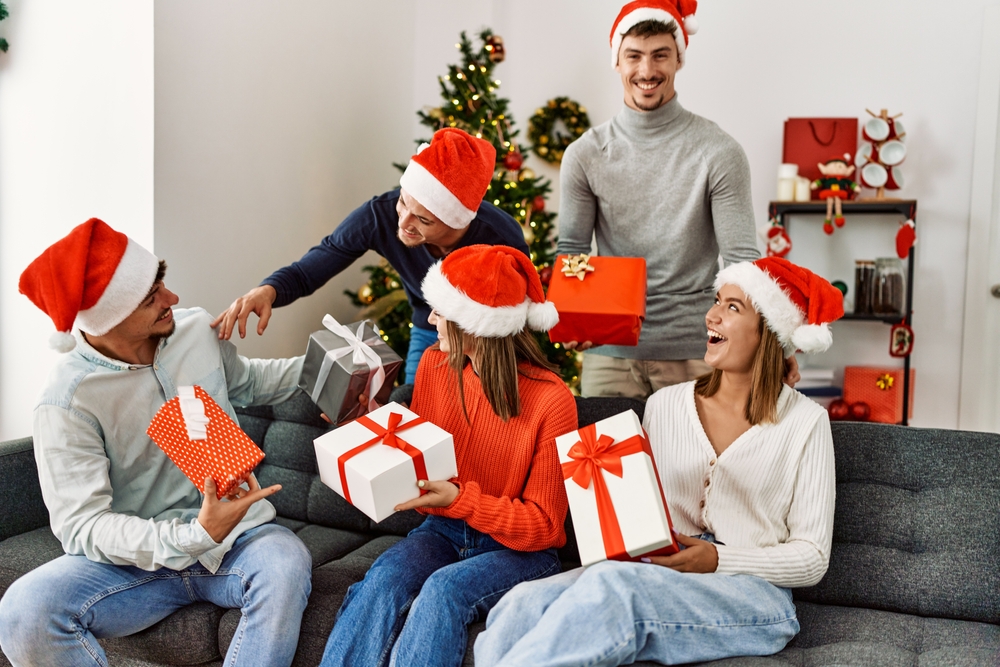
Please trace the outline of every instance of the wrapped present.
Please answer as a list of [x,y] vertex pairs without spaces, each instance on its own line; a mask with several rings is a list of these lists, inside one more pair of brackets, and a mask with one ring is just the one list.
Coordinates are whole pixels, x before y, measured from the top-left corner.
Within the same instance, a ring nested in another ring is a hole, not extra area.
[[553,342],[590,341],[597,345],[608,344],[632,346],[637,345],[646,310],[646,264],[643,258],[573,256],[559,255],[548,288],[547,297],[556,307],[559,314],[559,322],[548,334]]
[[452,435],[396,403],[390,403],[315,439],[314,443],[321,481],[378,523],[393,513],[396,505],[416,498],[423,493],[417,486],[417,480],[448,480],[458,475]]
[[[902,423],[904,369],[900,368],[885,368],[849,366],[844,369],[843,399],[850,404],[863,403],[869,406],[869,421],[892,424]],[[910,377],[908,414],[912,419],[915,381],[915,369],[910,369]]]
[[387,401],[395,379],[402,365],[402,359],[385,343],[372,323],[364,321],[341,326],[330,314],[323,318],[324,328],[311,334],[298,384],[335,424],[342,424],[365,413],[365,409],[359,404],[359,394],[365,394],[372,402],[369,408],[374,409]]
[[648,439],[636,414],[630,410],[556,438],[556,444],[562,466],[567,494],[582,565],[586,566],[605,560],[635,561],[644,556],[669,555],[679,551],[672,534],[672,524]]
[[200,385],[178,387],[178,396],[166,402],[155,415],[146,431],[149,436],[185,474],[202,493],[205,477],[211,477],[216,485],[216,496],[222,499],[246,479],[265,455]]

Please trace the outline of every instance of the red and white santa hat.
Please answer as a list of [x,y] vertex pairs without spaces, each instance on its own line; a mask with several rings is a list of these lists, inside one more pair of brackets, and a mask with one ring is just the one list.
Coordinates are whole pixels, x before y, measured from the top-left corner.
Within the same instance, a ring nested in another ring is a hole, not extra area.
[[401,187],[418,202],[448,226],[457,229],[462,229],[468,226],[476,215],[494,174],[496,162],[496,150],[490,142],[474,137],[463,131],[455,128],[444,128],[434,134],[430,144],[424,144],[411,159],[400,180]]
[[797,349],[807,353],[823,352],[833,344],[829,324],[844,315],[842,293],[829,282],[809,270],[780,257],[768,257],[751,262],[743,262],[730,265],[717,274],[715,285],[717,292],[723,285],[731,284],[740,288],[753,302],[756,309],[764,318],[769,329],[775,334],[789,356]]
[[621,10],[611,30],[610,39],[612,67],[617,67],[619,52],[624,34],[637,24],[649,20],[659,21],[668,25],[674,22],[680,34],[676,40],[679,59],[678,69],[683,67],[689,36],[698,33],[698,24],[695,14],[697,7],[697,0],[636,0],[625,5]]
[[50,246],[24,270],[19,279],[19,290],[52,319],[57,331],[50,339],[50,345],[62,353],[75,349],[75,339],[70,333],[75,323],[83,332],[97,336],[104,335],[131,314],[148,294],[157,275],[159,260],[142,246],[97,218],[92,218],[73,229],[68,235]]
[[455,250],[442,260],[432,265],[422,282],[422,291],[426,302],[446,319],[456,324],[465,332],[481,337],[503,337],[515,334],[527,327],[537,331],[547,331],[557,324],[559,317],[554,305],[546,300],[537,271],[527,256],[520,251],[507,246],[473,245]]

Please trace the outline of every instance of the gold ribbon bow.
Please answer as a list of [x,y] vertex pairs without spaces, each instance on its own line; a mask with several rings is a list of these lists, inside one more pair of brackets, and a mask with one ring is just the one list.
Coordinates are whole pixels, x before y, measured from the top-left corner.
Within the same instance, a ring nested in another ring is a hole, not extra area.
[[876,379],[876,384],[880,390],[886,391],[892,388],[894,381],[893,376],[888,373],[884,373]]
[[578,280],[583,281],[587,273],[595,271],[595,267],[589,263],[590,254],[581,254],[579,255],[574,255],[563,258],[563,262],[562,273],[568,277],[576,277]]

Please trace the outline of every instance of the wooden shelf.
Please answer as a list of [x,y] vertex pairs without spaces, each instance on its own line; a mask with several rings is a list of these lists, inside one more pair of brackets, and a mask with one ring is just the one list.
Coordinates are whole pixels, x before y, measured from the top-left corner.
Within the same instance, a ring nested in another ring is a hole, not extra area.
[[856,321],[876,321],[888,324],[894,324],[901,323],[904,319],[902,315],[896,314],[862,314],[850,312],[851,313],[845,313],[841,320]]
[[[891,213],[895,212],[907,219],[915,219],[917,204],[916,200],[870,200],[864,201],[850,200],[842,203],[844,213],[861,214],[869,213],[878,214]],[[769,215],[773,218],[789,214],[816,214],[825,215],[827,205],[825,201],[796,202],[772,201],[769,205]]]

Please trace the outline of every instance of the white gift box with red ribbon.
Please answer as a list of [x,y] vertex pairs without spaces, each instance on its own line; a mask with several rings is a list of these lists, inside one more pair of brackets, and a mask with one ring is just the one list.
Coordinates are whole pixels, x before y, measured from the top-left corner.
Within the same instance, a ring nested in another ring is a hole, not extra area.
[[586,566],[605,560],[636,561],[642,556],[671,554],[678,550],[672,535],[672,526],[661,485],[646,434],[636,414],[629,410],[622,413],[556,438],[556,442],[582,565]]
[[419,497],[423,492],[417,486],[417,480],[444,481],[458,476],[452,435],[397,403],[392,402],[313,440],[321,481],[376,522],[380,522],[395,512],[396,505]]

